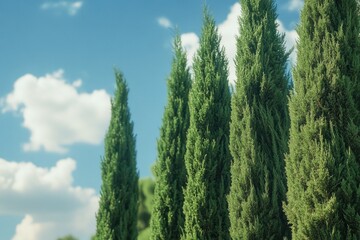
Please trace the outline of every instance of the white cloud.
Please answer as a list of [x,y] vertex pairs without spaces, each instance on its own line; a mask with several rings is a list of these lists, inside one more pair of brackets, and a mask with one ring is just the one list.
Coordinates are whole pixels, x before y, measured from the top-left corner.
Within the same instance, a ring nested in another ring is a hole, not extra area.
[[32,240],[37,240],[41,234],[43,228],[42,224],[36,223],[35,224],[34,220],[31,215],[26,215],[23,219],[21,223],[16,226],[16,231],[15,236],[11,239],[14,240],[21,240],[25,239]]
[[288,5],[288,10],[293,11],[300,11],[302,8],[304,4],[304,0],[290,0],[289,4]]
[[73,2],[67,1],[59,1],[57,2],[46,2],[41,5],[41,9],[46,10],[57,10],[64,11],[68,14],[72,16],[76,15],[83,5],[83,1],[77,1]]
[[279,20],[277,20],[278,26],[278,31],[281,33],[285,34],[285,43],[286,49],[288,52],[291,48],[295,47],[294,48],[289,58],[290,62],[290,63],[295,64],[296,62],[297,54],[296,45],[298,37],[296,30],[290,30],[286,29],[283,23]]
[[168,18],[164,17],[159,17],[157,20],[159,25],[165,28],[172,28],[172,24],[170,20]]
[[186,52],[187,56],[187,62],[189,66],[192,66],[193,62],[193,59],[196,52],[199,47],[199,38],[196,33],[190,32],[188,33],[181,34],[181,37],[182,45]]
[[30,141],[23,146],[25,151],[38,151],[42,149],[49,152],[58,152],[62,153],[67,151],[66,146],[77,143],[99,144],[102,140],[109,122],[111,112],[110,103],[110,97],[105,90],[96,90],[90,93],[79,93],[78,88],[81,84],[81,80],[77,80],[71,84],[66,83],[63,76],[63,69],[56,72],[39,77],[29,74],[23,76],[16,80],[13,91],[2,100],[4,106],[3,112],[10,111],[20,113],[23,117],[23,126],[30,131]]
[[71,234],[82,239],[89,239],[91,235],[95,232],[95,217],[98,207],[98,197],[95,193],[94,189],[78,187],[73,185],[73,172],[76,167],[76,161],[70,158],[60,160],[51,168],[44,168],[36,166],[32,163],[28,162],[11,162],[0,158],[0,194],[1,198],[0,215],[24,216],[21,222],[17,225],[16,230],[12,240],[41,240],[56,239],[67,234]]
[[241,7],[239,3],[235,3],[231,8],[229,13],[225,21],[220,24],[219,24],[218,28],[219,32],[222,37],[221,42],[225,49],[226,55],[229,62],[229,79],[230,83],[234,84],[236,79],[236,70],[234,61],[236,54],[236,39],[239,32],[239,27],[238,20],[241,14]]

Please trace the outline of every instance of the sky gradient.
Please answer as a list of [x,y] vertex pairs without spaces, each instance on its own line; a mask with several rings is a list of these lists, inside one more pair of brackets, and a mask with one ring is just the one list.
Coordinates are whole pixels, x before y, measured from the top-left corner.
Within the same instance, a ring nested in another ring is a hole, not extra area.
[[[100,163],[104,148],[103,141],[110,117],[110,99],[114,91],[115,82],[113,69],[118,68],[123,72],[130,90],[129,103],[137,141],[137,161],[140,177],[151,177],[151,167],[156,159],[156,140],[158,136],[167,95],[166,90],[166,79],[170,71],[172,56],[172,40],[177,28],[181,35],[183,45],[187,52],[189,67],[196,51],[201,30],[203,1],[180,0],[130,1],[52,0],[2,0],[0,4],[0,127],[0,240],[50,240],[70,233],[82,240],[88,239],[95,231],[95,218],[101,181]],[[229,62],[229,85],[234,83],[235,73],[233,61],[236,52],[235,37],[238,33],[237,19],[241,12],[239,2],[232,0],[207,0],[208,8],[215,18]],[[303,1],[299,0],[277,0],[279,31],[285,34],[287,50],[295,45],[297,35],[295,31]],[[296,62],[296,50],[289,60],[290,66]]]

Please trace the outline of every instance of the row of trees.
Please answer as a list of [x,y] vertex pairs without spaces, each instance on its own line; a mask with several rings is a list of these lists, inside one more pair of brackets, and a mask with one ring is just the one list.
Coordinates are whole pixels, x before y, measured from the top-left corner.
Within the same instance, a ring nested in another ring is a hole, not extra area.
[[[293,71],[293,88],[290,92],[290,80],[286,70],[289,53],[285,51],[284,36],[277,32],[276,9],[274,0],[241,0],[242,13],[236,54],[237,80],[232,97],[228,85],[227,61],[214,20],[205,8],[200,44],[193,65],[194,75],[192,81],[179,36],[175,38],[172,68],[168,83],[168,99],[158,142],[158,156],[154,169],[156,180],[151,225],[151,239],[280,239],[284,238],[303,239],[360,239],[360,30],[357,1],[305,0],[298,31],[299,35],[297,64]],[[99,213],[97,217],[97,239],[136,239],[137,183],[138,179],[135,158],[135,144],[127,101],[127,88],[122,75],[116,72],[117,88],[112,104],[112,119],[106,138],[105,156],[102,163],[102,183]]]

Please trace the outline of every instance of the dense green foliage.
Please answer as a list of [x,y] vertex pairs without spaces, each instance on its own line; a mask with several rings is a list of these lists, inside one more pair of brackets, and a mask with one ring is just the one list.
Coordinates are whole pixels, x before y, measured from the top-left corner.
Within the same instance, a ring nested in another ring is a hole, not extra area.
[[122,74],[118,71],[115,72],[116,82],[116,88],[115,95],[111,103],[111,118],[109,128],[105,140],[105,156],[101,163],[102,177],[102,183],[100,197],[99,210],[97,216],[97,224],[96,235],[98,240],[116,240],[120,239],[135,240],[137,237],[138,181],[138,174],[136,168],[135,138],[133,134],[133,124],[130,118],[130,112],[128,106],[128,89]]
[[[154,182],[151,178],[147,178],[145,179],[140,179],[139,182],[139,203],[138,208],[137,223],[137,227],[139,235],[139,236],[144,235],[143,233],[144,231],[149,232],[150,227],[151,211],[152,213],[153,203],[153,199],[155,183]],[[150,235],[148,238],[145,239],[149,239]]]
[[301,22],[299,28],[298,61],[294,71],[294,91],[289,102],[291,123],[289,147],[289,154],[286,159],[286,172],[288,183],[287,203],[285,209],[288,218],[292,228],[293,239],[360,239],[360,143],[359,87],[360,71],[360,49],[358,8],[356,0],[337,1],[329,0],[306,0],[301,16]]
[[71,235],[69,235],[56,239],[59,240],[77,240],[77,238],[75,238],[75,237]]
[[237,40],[237,76],[236,89],[232,99],[232,106],[230,132],[230,148],[233,160],[231,168],[231,189],[228,199],[231,225],[230,232],[232,239],[282,239],[289,232],[286,217],[282,210],[282,203],[285,199],[286,189],[286,184],[284,164],[284,158],[287,148],[289,122],[287,101],[288,93],[288,76],[286,72],[286,67],[288,55],[285,51],[284,42],[284,37],[277,32],[276,15],[276,8],[273,0],[241,0],[242,14],[240,20],[240,34]]
[[230,107],[230,93],[227,78],[227,62],[225,58],[224,49],[220,49],[220,39],[213,19],[206,10],[204,16],[204,20],[200,42],[200,47],[194,60],[194,80],[189,98],[190,123],[187,138],[185,161],[187,173],[187,185],[184,192],[184,203],[185,225],[183,239],[229,239],[229,219],[228,207],[226,197],[229,191],[230,183],[230,170],[229,133]]
[[149,240],[151,236],[151,227],[148,227],[144,229],[140,232],[139,233],[137,240]]
[[186,180],[185,158],[186,142],[186,135],[189,123],[188,97],[191,84],[191,77],[187,65],[186,54],[182,49],[180,36],[176,36],[174,43],[174,56],[171,73],[168,82],[168,102],[164,112],[163,123],[160,132],[160,137],[158,141],[158,156],[154,168],[154,174],[156,179],[156,183],[154,197],[154,202],[151,221],[151,227],[152,239],[156,240],[161,239],[180,239],[181,233],[184,226],[183,201],[184,201],[183,192]]

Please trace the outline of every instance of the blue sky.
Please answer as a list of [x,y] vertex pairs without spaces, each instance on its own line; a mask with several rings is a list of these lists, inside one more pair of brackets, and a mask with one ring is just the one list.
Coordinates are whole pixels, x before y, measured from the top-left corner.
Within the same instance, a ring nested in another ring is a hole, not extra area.
[[[99,167],[104,148],[103,141],[110,114],[109,100],[114,90],[114,79],[113,68],[117,67],[124,73],[130,89],[129,102],[137,138],[137,155],[138,167],[141,177],[151,176],[151,168],[156,158],[156,144],[166,99],[166,79],[169,73],[172,56],[171,42],[174,35],[174,26],[178,27],[182,37],[184,47],[188,53],[189,65],[198,45],[198,38],[201,29],[203,1],[184,0],[124,1],[109,0],[105,1],[77,0],[2,0],[0,4],[0,127],[0,240],[50,240],[69,233],[86,240],[95,232],[95,216],[101,179]],[[206,0],[210,10],[214,16],[223,37],[222,42],[231,63],[235,52],[235,37],[238,33],[236,20],[241,12],[238,2],[234,0]],[[286,34],[287,48],[293,47],[297,35],[294,29],[298,21],[302,0],[277,0],[279,19],[279,31]],[[234,68],[230,63],[230,85],[233,80]],[[296,57],[295,52],[290,59],[293,64]]]

